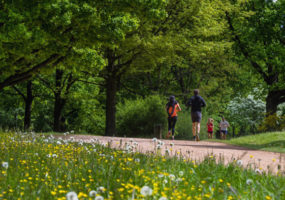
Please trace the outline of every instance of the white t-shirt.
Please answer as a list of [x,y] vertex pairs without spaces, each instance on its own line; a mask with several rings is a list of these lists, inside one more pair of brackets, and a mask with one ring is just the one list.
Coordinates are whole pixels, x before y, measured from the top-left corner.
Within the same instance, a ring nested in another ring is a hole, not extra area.
[[220,126],[221,130],[226,131],[227,131],[228,126],[229,128],[229,123],[225,120],[226,121],[222,121],[220,122]]

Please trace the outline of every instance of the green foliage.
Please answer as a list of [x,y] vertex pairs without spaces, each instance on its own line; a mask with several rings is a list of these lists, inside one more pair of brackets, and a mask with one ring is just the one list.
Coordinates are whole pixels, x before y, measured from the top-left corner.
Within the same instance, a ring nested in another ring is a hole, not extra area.
[[236,134],[241,135],[256,133],[259,125],[262,121],[264,117],[265,113],[265,104],[263,101],[254,99],[250,94],[247,98],[236,98],[232,100],[229,104],[227,108],[226,113],[227,118],[232,126],[239,132],[234,133]]
[[279,116],[276,114],[272,114],[274,115],[270,115],[265,118],[264,119],[261,125],[258,127],[259,131],[263,132],[274,131],[281,131],[285,129],[285,116]]
[[153,96],[149,96],[143,99],[141,98],[134,100],[127,100],[123,103],[119,104],[117,107],[117,117],[118,131],[118,135],[122,136],[135,137],[146,137],[144,136],[153,137],[154,135],[154,127],[160,124],[163,129],[166,125],[167,121],[167,114],[165,110],[165,103],[161,97],[155,95]]

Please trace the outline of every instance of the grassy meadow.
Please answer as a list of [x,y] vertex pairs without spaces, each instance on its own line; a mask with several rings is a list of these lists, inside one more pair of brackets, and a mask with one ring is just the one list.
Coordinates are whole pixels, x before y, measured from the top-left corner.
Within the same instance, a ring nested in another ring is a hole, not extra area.
[[229,140],[209,140],[211,141],[215,141],[222,142],[233,145],[246,147],[252,149],[269,151],[276,152],[285,153],[285,131],[281,132],[276,132],[264,133],[252,135],[245,136],[237,138],[233,138]]
[[84,143],[84,141],[76,142],[71,139],[55,138],[51,135],[43,135],[31,133],[27,134],[21,133],[0,133],[0,199],[5,200],[24,199],[22,200],[40,199],[49,200],[53,199],[62,200],[94,200],[133,200],[137,199],[152,200],[185,200],[220,199],[224,200],[239,199],[250,199],[254,200],[261,199],[285,199],[285,177],[281,175],[268,175],[241,168],[238,162],[224,166],[215,162],[213,157],[209,157],[202,163],[196,163],[192,160],[186,160],[182,157],[172,158],[155,154],[142,155],[134,152],[137,144],[133,141],[121,150],[115,150],[108,148],[108,144],[103,144],[99,141],[95,141],[91,144]]

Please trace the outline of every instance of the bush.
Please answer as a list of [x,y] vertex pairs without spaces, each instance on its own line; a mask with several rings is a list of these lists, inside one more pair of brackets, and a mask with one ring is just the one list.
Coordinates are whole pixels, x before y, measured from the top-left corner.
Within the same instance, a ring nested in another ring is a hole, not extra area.
[[262,132],[275,131],[283,131],[281,130],[285,129],[285,116],[279,116],[275,114],[274,114],[266,117],[263,122],[259,127],[258,130]]
[[156,96],[150,96],[144,99],[130,100],[125,101],[125,103],[122,103],[117,106],[117,128],[119,136],[136,137],[154,137],[154,128],[157,124],[162,126],[164,132],[167,122],[167,115],[165,109],[165,102],[160,96],[154,95]]

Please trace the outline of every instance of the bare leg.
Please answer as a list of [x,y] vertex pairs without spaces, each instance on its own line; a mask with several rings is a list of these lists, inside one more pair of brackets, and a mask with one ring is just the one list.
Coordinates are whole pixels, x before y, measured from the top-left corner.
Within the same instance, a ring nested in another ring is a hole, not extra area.
[[193,136],[196,136],[196,122],[193,122],[192,125],[192,130]]

